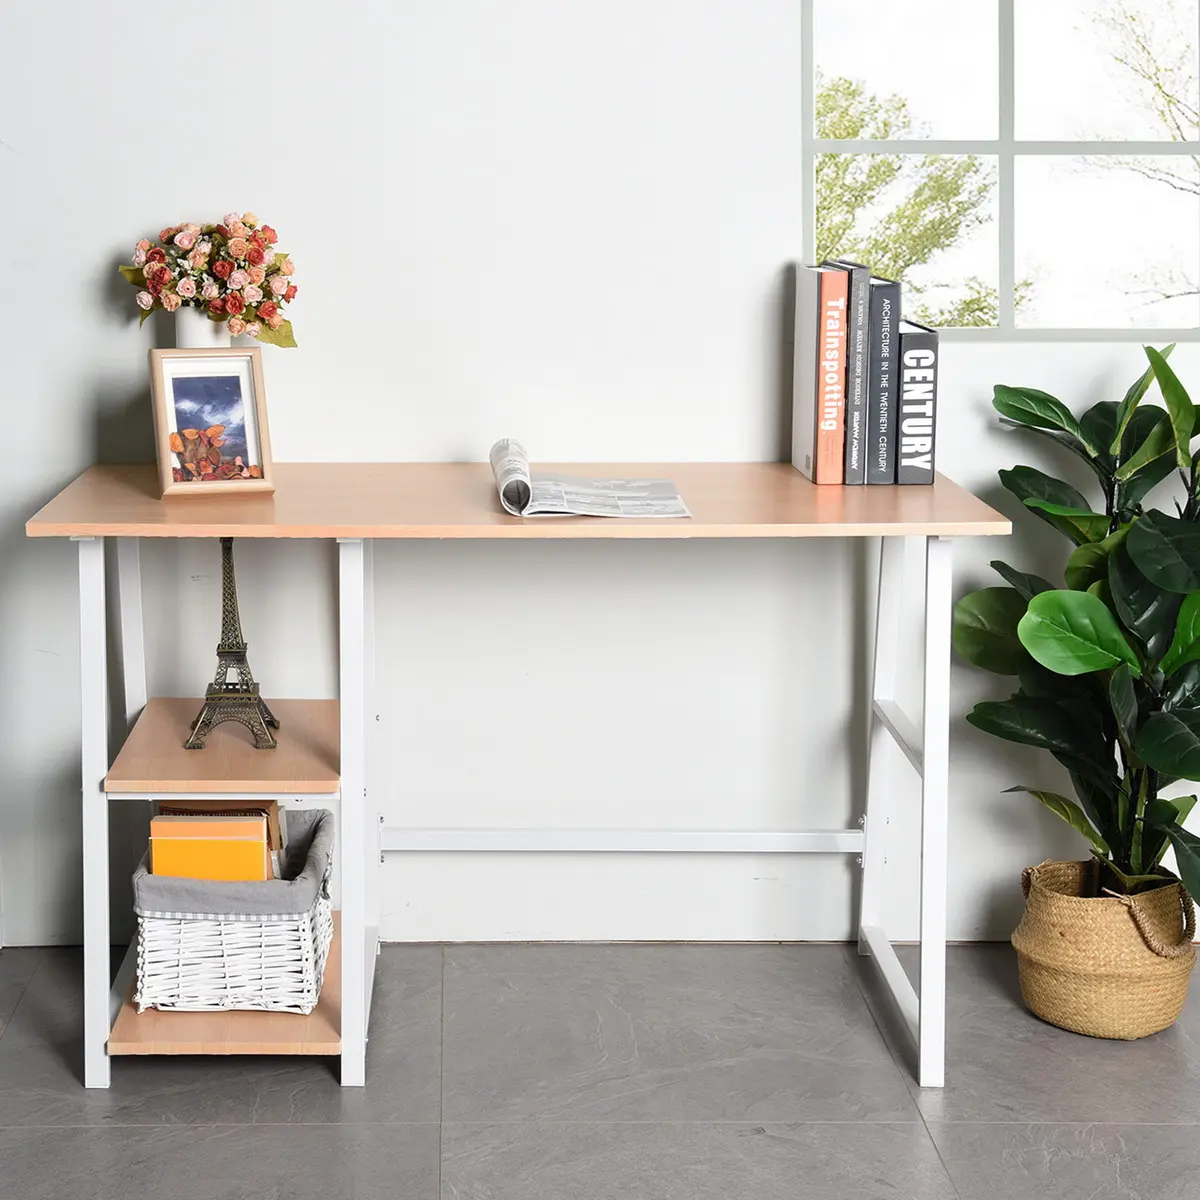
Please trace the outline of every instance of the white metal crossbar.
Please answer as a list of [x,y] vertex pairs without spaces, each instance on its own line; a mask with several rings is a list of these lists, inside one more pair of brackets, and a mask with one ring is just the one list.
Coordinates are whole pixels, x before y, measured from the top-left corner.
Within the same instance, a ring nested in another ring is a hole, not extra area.
[[469,828],[418,828],[384,827],[381,838],[382,852],[435,852],[672,853],[838,853],[861,854],[865,843],[862,829],[801,831],[602,830]]

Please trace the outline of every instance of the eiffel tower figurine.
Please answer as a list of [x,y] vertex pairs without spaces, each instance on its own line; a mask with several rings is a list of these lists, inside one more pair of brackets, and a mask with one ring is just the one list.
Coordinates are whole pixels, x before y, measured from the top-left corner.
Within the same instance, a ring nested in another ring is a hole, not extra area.
[[[247,660],[247,645],[243,638],[238,607],[233,561],[233,538],[224,536],[221,540],[222,560],[222,635],[217,651],[218,663],[215,678],[207,689],[203,708],[192,724],[189,737],[185,743],[185,749],[203,749],[212,726],[228,721],[238,721],[250,730],[257,749],[275,749],[278,742],[269,727],[279,728],[279,722],[259,694],[259,685],[254,679]],[[230,682],[228,676],[231,667],[237,671],[237,683]]]

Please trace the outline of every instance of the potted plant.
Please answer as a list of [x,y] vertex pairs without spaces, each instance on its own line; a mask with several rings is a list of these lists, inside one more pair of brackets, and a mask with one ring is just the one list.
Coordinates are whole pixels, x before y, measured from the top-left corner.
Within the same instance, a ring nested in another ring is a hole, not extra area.
[[[983,588],[964,597],[954,609],[954,649],[976,666],[1017,679],[1017,690],[1008,700],[980,702],[966,719],[995,736],[1047,750],[1067,771],[1075,798],[1029,784],[1008,790],[1029,792],[1088,839],[1093,857],[1085,863],[1043,863],[1022,873],[1027,907],[1012,940],[1018,954],[1022,992],[1031,1011],[1054,1024],[1093,1036],[1136,1038],[1169,1026],[1182,1008],[1195,959],[1192,897],[1200,896],[1200,840],[1182,826],[1197,797],[1163,794],[1180,780],[1200,780],[1200,450],[1191,450],[1200,416],[1162,352],[1146,347],[1149,366],[1120,402],[1100,402],[1077,418],[1058,399],[1036,389],[996,386],[993,404],[1005,421],[1045,437],[1087,464],[1103,499],[1095,507],[1074,487],[1025,465],[1000,472],[1001,483],[1031,511],[1070,541],[1062,587],[998,561],[991,564],[1008,586]],[[1183,491],[1175,516],[1143,506],[1149,491],[1177,470]],[[1156,380],[1166,406],[1140,403]],[[1179,878],[1161,865],[1168,846],[1174,849]]]

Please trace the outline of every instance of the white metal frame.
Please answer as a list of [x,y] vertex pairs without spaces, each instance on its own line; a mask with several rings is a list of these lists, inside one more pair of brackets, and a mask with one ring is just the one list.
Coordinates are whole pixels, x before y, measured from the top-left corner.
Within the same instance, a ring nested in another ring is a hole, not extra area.
[[[262,792],[263,797],[298,803],[338,803],[340,857],[335,889],[340,887],[342,959],[341,1082],[345,1087],[365,1084],[365,1048],[378,938],[379,822],[366,816],[367,710],[374,704],[372,543],[349,539],[338,546],[339,598],[341,785],[337,793]],[[136,964],[135,946],[131,946],[114,978],[110,979],[108,804],[111,799],[158,799],[162,796],[138,792],[105,793],[102,785],[110,763],[108,739],[109,708],[106,639],[108,625],[104,538],[74,538],[78,542],[80,599],[84,945],[84,1083],[89,1089],[110,1087],[110,1062],[106,1048],[109,1032],[127,994]],[[116,553],[120,640],[127,728],[131,728],[147,701],[147,688],[139,543],[135,538],[118,538]],[[172,793],[179,799],[229,798],[224,793]]]
[[[383,852],[580,853],[842,853],[859,855],[863,870],[859,904],[859,951],[874,958],[883,982],[896,1003],[917,1054],[917,1079],[922,1088],[944,1085],[948,750],[952,543],[943,537],[881,538],[868,767],[869,778],[862,829],[803,831],[594,830],[469,828],[383,828],[380,845]],[[892,817],[894,782],[882,768],[888,741],[895,743],[921,779],[920,996],[907,978],[884,929],[883,883]],[[908,590],[903,561],[906,540],[921,568],[924,615],[923,714],[919,725],[903,712],[896,697],[896,647],[902,641],[889,623],[902,621]]]
[[1113,342],[1144,342],[1149,334],[1162,341],[1200,341],[1200,327],[1164,328],[1020,328],[1015,323],[1014,298],[1016,249],[1015,238],[1015,160],[1022,156],[1142,157],[1151,155],[1200,157],[1200,141],[1018,140],[1015,136],[1015,37],[1014,0],[998,0],[998,136],[993,139],[946,139],[836,140],[818,139],[815,134],[816,48],[814,44],[813,0],[802,0],[801,54],[802,110],[801,162],[805,201],[802,211],[802,244],[806,259],[815,257],[816,159],[819,154],[906,154],[984,155],[997,158],[997,224],[999,248],[998,281],[998,326],[941,330],[943,338],[954,341]]

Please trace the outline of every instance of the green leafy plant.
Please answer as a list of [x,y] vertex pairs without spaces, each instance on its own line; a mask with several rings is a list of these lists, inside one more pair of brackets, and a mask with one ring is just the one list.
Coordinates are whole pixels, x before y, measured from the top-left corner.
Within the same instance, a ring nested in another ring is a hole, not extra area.
[[[956,653],[981,668],[1017,679],[1017,690],[1008,700],[980,702],[967,717],[971,724],[998,737],[1047,750],[1068,772],[1076,799],[1028,785],[1008,790],[1028,792],[1083,835],[1102,864],[1101,886],[1129,895],[1175,878],[1161,863],[1168,847],[1174,847],[1180,878],[1193,897],[1200,900],[1200,839],[1183,827],[1197,796],[1166,798],[1160,792],[1181,780],[1200,781],[1200,450],[1192,451],[1193,438],[1200,434],[1200,415],[1167,360],[1171,351],[1146,348],[1149,366],[1119,402],[1101,401],[1076,418],[1060,400],[1036,389],[996,386],[993,403],[1005,422],[1033,432],[1081,459],[1093,473],[1103,502],[1094,507],[1076,488],[1033,468],[1023,465],[999,472],[1001,482],[1030,512],[1065,536],[1072,546],[1064,565],[1064,588],[998,561],[991,564],[1007,585],[972,591],[955,606],[953,635]],[[1183,490],[1174,515],[1143,507],[1149,491],[1176,471]],[[1164,404],[1141,403],[1156,381]]]

